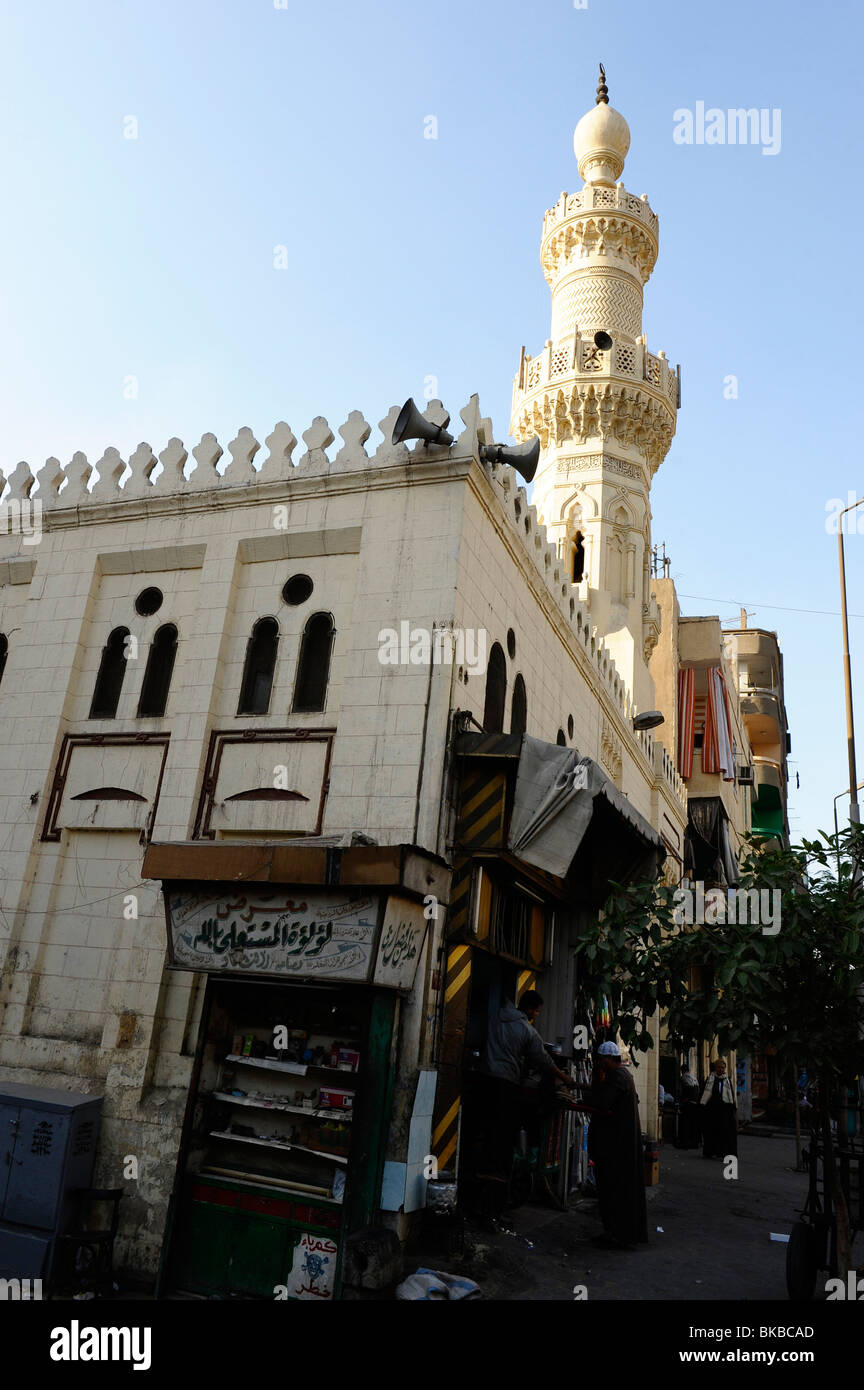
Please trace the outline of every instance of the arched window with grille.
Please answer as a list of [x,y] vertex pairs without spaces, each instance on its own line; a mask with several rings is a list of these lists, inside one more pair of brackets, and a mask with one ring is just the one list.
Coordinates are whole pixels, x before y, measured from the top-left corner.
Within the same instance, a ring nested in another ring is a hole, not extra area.
[[126,642],[130,634],[127,627],[118,627],[111,632],[103,649],[88,718],[95,719],[115,719],[126,668]]
[[4,634],[0,633],[0,682],[2,682],[8,655],[8,639]]
[[511,734],[521,735],[526,733],[527,725],[527,695],[524,677],[520,673],[515,677],[511,708]]
[[507,678],[506,661],[502,647],[496,641],[491,648],[488,661],[483,721],[483,729],[488,733],[502,733],[504,729],[504,716]]
[[247,647],[237,715],[266,714],[269,710],[279,638],[279,628],[275,619],[268,617],[257,620],[254,626]]
[[166,624],[157,630],[150,647],[138,708],[138,717],[162,717],[165,712],[177,650],[178,630],[173,624]]
[[331,614],[320,612],[309,617],[304,630],[300,647],[292,708],[292,712],[321,712],[325,709],[333,643],[335,635],[335,624]]

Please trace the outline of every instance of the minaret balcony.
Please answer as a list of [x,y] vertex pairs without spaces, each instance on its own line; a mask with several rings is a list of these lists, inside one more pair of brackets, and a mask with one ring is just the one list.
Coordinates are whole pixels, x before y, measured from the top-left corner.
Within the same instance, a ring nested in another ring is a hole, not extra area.
[[555,206],[545,213],[543,227],[543,240],[559,223],[586,212],[616,209],[628,212],[637,217],[657,236],[658,218],[651,208],[645,195],[638,197],[631,194],[620,181],[614,188],[592,185],[586,185],[581,191],[571,194],[563,191]]
[[612,439],[638,449],[652,476],[665,457],[675,431],[680,394],[679,378],[662,353],[650,354],[642,342],[618,342],[605,352],[577,331],[572,337],[548,342],[538,358],[528,358],[523,348],[519,371],[514,381],[510,433],[518,442],[537,434],[543,450],[572,442],[583,443],[590,438]]
[[555,207],[545,213],[541,243],[540,259],[547,282],[554,287],[560,279],[581,265],[588,267],[615,266],[630,272],[643,286],[650,276],[658,255],[658,219],[644,200],[634,197],[620,184],[614,188],[587,186],[579,193],[562,195]]
[[514,381],[513,415],[525,405],[528,398],[551,386],[563,386],[568,383],[587,385],[593,382],[606,384],[613,380],[647,387],[652,395],[666,404],[674,413],[680,404],[680,375],[671,366],[663,352],[651,354],[643,343],[613,342],[611,349],[604,351],[596,346],[592,337],[583,337],[578,331],[574,334],[554,342],[548,340],[543,351],[535,357],[528,356],[523,349],[519,369]]

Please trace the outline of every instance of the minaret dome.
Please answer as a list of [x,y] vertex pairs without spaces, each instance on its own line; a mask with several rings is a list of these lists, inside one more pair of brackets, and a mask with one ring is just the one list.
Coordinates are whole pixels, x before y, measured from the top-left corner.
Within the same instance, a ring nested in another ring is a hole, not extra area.
[[580,177],[588,184],[613,185],[620,178],[630,143],[629,127],[623,115],[608,104],[608,89],[605,83],[605,72],[601,63],[596,105],[579,120],[574,133],[574,148]]

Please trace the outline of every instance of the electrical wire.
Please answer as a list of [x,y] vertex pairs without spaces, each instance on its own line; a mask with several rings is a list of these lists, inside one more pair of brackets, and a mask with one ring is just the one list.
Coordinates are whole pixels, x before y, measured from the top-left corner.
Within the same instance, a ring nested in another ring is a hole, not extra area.
[[[755,609],[764,608],[769,610],[825,616],[840,617],[840,612],[831,610],[815,610],[804,608],[774,605],[748,601],[746,604],[735,600],[722,599],[714,597],[678,593],[679,598],[695,599],[699,601]],[[848,618],[864,618],[864,614],[849,613]]]

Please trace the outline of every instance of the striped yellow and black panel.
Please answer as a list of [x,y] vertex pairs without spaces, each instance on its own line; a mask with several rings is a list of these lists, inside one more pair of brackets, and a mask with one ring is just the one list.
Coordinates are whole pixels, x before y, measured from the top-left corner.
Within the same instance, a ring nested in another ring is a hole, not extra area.
[[461,1105],[461,1080],[471,978],[472,954],[469,946],[458,944],[450,947],[447,956],[444,996],[444,1012],[441,1050],[432,1137],[432,1152],[436,1158],[439,1171],[443,1171],[453,1162],[457,1146],[459,1117]]
[[537,985],[537,975],[536,971],[530,970],[524,970],[519,973],[517,984],[517,1003],[525,991],[530,990],[535,990]]
[[468,917],[470,905],[472,873],[472,859],[466,856],[456,856],[450,889],[450,896],[447,913],[447,933],[450,938],[463,935],[468,928]]
[[460,807],[456,830],[456,843],[464,847],[481,848],[502,848],[506,801],[506,777],[504,772],[494,771],[487,765],[466,765],[462,776],[460,790]]

